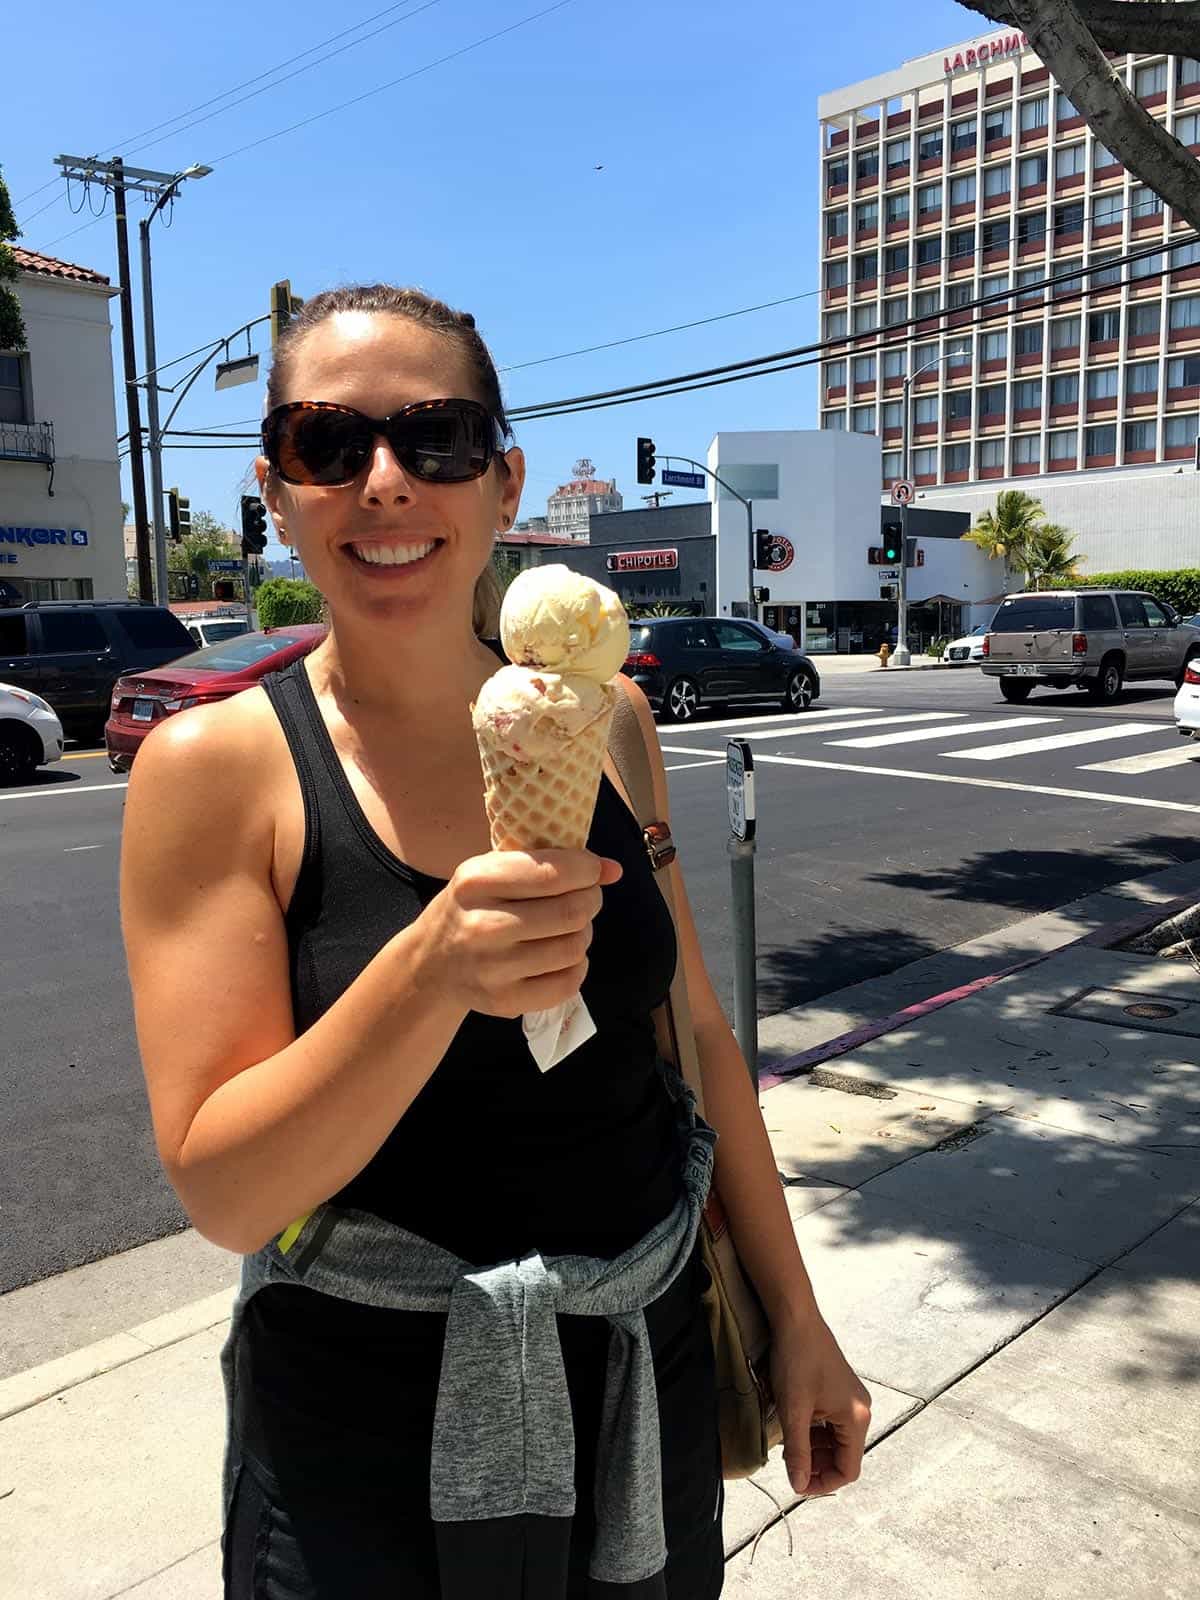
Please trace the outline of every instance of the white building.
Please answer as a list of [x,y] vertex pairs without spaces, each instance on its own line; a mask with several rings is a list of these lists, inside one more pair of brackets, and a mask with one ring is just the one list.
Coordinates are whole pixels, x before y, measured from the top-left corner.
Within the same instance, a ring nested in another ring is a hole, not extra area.
[[[822,336],[847,342],[824,363],[821,376],[821,427],[881,436],[883,486],[901,476],[904,378],[913,373],[910,477],[928,489],[928,504],[982,506],[1014,483],[1039,497],[1079,538],[1092,570],[1102,570],[1117,502],[1143,514],[1156,531],[1155,565],[1196,564],[1195,512],[1174,484],[1178,465],[1191,476],[1200,422],[1200,245],[1188,241],[1192,229],[1105,149],[1019,33],[986,29],[969,44],[951,46],[820,98]],[[1109,58],[1133,94],[1184,143],[1200,156],[1200,59],[1123,55]],[[1090,469],[1126,469],[1109,490],[1091,491]],[[1076,277],[1075,270],[1144,250],[1142,259]],[[1127,542],[1120,565],[1149,565],[1150,557]],[[1051,275],[1061,279],[1050,289],[1026,288]],[[995,310],[973,309],[972,302],[990,294]],[[988,484],[986,495],[945,488]]]
[[0,353],[0,599],[125,598],[126,592],[119,461],[117,451],[109,302],[117,293],[99,273],[13,246],[20,274],[14,286],[26,328],[26,350]]
[[623,499],[614,480],[600,480],[595,477],[595,469],[591,461],[583,459],[575,463],[573,480],[558,486],[547,500],[547,529],[552,534],[586,541],[589,534],[590,516],[622,511]]

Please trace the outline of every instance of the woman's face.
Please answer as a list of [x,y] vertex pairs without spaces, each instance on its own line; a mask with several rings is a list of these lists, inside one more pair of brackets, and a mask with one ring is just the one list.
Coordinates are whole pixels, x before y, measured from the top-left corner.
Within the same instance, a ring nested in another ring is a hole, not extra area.
[[[266,458],[257,459],[258,480],[279,533],[295,550],[338,621],[352,614],[376,620],[404,621],[407,629],[434,623],[469,632],[474,586],[491,555],[495,531],[515,518],[524,476],[523,455],[516,447],[507,453],[508,472],[496,457],[482,478],[460,484],[431,484],[407,473],[383,438],[377,437],[367,467],[345,486],[298,486],[268,475]],[[302,400],[335,402],[380,419],[414,402],[437,398],[481,398],[459,346],[452,339],[395,314],[344,312],[332,315],[306,335],[292,353],[281,403]],[[392,554],[391,564],[369,559],[372,553]],[[416,558],[395,563],[396,554]]]

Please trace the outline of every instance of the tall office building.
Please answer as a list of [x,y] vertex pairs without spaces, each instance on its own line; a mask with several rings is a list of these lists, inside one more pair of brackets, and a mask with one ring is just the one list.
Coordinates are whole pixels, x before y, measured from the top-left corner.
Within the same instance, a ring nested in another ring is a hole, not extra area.
[[590,518],[597,515],[622,511],[623,499],[617,488],[616,480],[598,480],[595,475],[596,470],[590,460],[583,458],[575,463],[572,480],[559,486],[547,500],[547,524],[550,533],[569,536],[575,540],[586,541],[589,536]]
[[[1005,31],[907,62],[897,69],[820,97],[822,336],[851,339],[821,369],[821,426],[881,434],[884,487],[900,476],[905,373],[912,373],[911,475],[918,485],[965,485],[1094,469],[1152,467],[1140,480],[1162,479],[1166,462],[1192,459],[1200,424],[1200,244],[1170,242],[1194,231],[1104,148],[1020,34]],[[1112,56],[1113,65],[1144,105],[1200,156],[1200,60],[1172,57]],[[987,294],[1001,296],[992,315],[966,307]],[[1044,290],[1025,287],[1053,274],[1067,279]],[[1116,259],[1140,248],[1152,252],[1125,266]],[[1072,269],[1100,263],[1101,271],[1076,278]]]

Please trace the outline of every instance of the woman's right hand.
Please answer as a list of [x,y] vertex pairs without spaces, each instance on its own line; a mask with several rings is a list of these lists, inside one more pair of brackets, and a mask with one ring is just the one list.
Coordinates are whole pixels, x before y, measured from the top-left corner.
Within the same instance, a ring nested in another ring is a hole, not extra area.
[[578,993],[587,971],[593,919],[602,906],[602,888],[617,881],[623,870],[618,862],[583,849],[551,849],[532,851],[494,851],[465,860],[417,920],[424,933],[424,966],[444,993],[452,993],[464,1008],[508,1019],[555,1006]]

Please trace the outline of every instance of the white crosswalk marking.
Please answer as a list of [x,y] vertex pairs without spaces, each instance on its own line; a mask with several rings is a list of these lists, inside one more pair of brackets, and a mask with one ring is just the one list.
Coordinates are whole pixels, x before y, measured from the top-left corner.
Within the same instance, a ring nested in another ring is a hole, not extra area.
[[979,761],[992,761],[1120,738],[1163,732],[1163,723],[1126,722],[1081,731],[978,747],[945,753],[952,759],[967,759]]
[[892,726],[899,724],[926,723],[931,721],[948,722],[965,720],[966,713],[940,712],[924,712],[898,715],[894,714],[856,718],[852,720],[808,721],[801,725],[782,729],[759,731],[753,728],[743,730],[738,736],[772,743],[779,739],[883,725]]
[[1200,744],[1190,740],[1168,749],[1091,764],[1078,770],[1131,774],[1137,774],[1175,766],[1192,760],[1200,769]]
[[827,741],[832,746],[868,749],[962,735],[972,735],[991,732],[1000,729],[1032,726],[1061,720],[1053,717],[1029,716],[1025,717],[1000,717],[985,721],[958,723],[931,728],[907,729],[896,732]]

